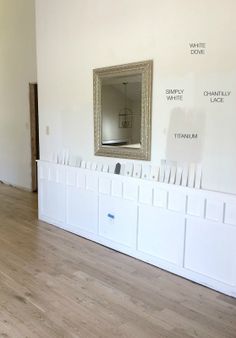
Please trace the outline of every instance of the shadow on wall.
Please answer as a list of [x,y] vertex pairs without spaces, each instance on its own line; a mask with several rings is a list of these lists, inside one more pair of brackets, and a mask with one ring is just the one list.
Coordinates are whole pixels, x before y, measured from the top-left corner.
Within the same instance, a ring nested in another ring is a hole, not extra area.
[[190,110],[180,108],[176,108],[171,111],[170,121],[167,135],[166,154],[166,159],[171,161],[186,162],[191,162],[200,163],[202,160],[203,144],[205,137],[205,128],[206,116],[204,112],[200,111]]

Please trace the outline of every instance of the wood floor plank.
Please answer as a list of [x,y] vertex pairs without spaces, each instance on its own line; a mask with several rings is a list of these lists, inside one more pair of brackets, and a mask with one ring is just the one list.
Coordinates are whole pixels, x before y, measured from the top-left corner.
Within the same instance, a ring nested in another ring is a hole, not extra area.
[[110,338],[114,337],[133,338],[187,338],[191,337],[210,338],[236,338],[236,300],[139,261],[40,221],[37,218],[37,195],[0,184],[0,337],[11,338]]

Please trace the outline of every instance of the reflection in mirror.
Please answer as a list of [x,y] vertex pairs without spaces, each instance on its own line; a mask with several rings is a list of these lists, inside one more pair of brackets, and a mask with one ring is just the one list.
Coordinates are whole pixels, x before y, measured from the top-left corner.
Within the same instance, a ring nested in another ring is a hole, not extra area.
[[140,74],[123,77],[113,77],[102,80],[102,94],[101,103],[102,125],[102,145],[111,146],[120,146],[124,147],[131,146],[135,148],[140,148],[141,144],[141,85],[142,83],[141,74]]
[[94,71],[94,133],[95,155],[146,160],[150,160],[151,118],[151,101],[152,79],[152,61],[143,61],[134,63],[96,69]]

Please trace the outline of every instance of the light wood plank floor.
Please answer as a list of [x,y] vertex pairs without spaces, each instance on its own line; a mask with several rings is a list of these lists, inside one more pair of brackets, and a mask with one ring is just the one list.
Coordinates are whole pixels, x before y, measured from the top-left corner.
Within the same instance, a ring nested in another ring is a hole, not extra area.
[[214,338],[236,338],[236,300],[213,291],[129,257],[116,252],[37,220],[37,195],[22,191],[0,184],[0,337],[22,338],[26,337],[30,338],[79,337],[85,338],[96,337],[132,337],[136,338],[157,337],[183,338],[187,337]]

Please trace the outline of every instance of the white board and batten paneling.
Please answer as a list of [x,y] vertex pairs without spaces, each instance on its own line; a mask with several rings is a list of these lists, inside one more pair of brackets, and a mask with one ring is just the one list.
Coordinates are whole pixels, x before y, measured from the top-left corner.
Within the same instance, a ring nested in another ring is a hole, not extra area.
[[[79,172],[74,168],[70,169],[72,170],[67,170],[66,199],[65,197],[66,205],[66,222],[67,224],[89,232],[95,233],[97,230],[98,200],[97,188],[98,186],[98,175],[95,173],[88,175],[85,174],[87,170],[80,170]],[[88,212],[88,206],[91,211],[92,212]]]
[[61,225],[65,224],[66,218],[65,198],[66,194],[66,166],[55,166],[48,163],[44,163],[44,165],[39,165],[38,175],[39,183],[39,212],[42,217],[48,218],[48,221],[52,221]]
[[195,189],[147,180],[108,173],[39,161],[38,165],[39,169],[39,218],[62,228],[152,264],[229,295],[236,297],[236,196],[227,194]]

